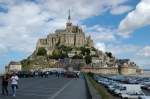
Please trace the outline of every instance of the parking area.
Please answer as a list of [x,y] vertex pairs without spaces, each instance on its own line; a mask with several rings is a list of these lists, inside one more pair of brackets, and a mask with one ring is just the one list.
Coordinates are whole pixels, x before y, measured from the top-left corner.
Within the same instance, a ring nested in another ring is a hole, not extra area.
[[126,99],[150,99],[150,91],[146,89],[145,88],[150,80],[149,78],[143,78],[135,77],[119,76],[114,76],[108,75],[110,76],[102,75],[94,75],[94,78],[100,85],[105,87],[109,93],[111,93],[114,98],[115,99],[123,99],[121,98]]

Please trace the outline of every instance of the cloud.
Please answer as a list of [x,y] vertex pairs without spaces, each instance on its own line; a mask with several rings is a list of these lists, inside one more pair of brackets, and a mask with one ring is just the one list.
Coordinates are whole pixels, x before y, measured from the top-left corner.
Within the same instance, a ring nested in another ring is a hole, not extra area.
[[150,0],[141,0],[141,2],[136,6],[135,11],[134,9],[131,13],[130,11],[129,13],[120,23],[119,28],[118,26],[119,35],[126,37],[127,37],[134,31],[139,28],[143,27],[147,25],[150,25],[150,15],[149,10],[150,12],[150,6],[149,6],[150,4]]
[[141,56],[135,56],[137,57],[133,57],[132,60],[135,61],[138,66],[144,69],[149,69],[150,64],[150,60],[149,62],[150,58]]
[[85,25],[85,28],[87,35],[91,35],[95,42],[111,42],[116,40],[115,34],[116,32],[116,30],[112,28],[108,27],[103,27],[99,25],[93,25],[95,26],[87,27]]
[[[8,13],[0,13],[0,21],[4,24],[1,28],[0,26],[0,38],[1,46],[6,49],[8,49],[8,51],[12,50],[16,51],[29,52],[31,53],[32,52],[38,37],[42,34],[39,33],[46,31],[44,29],[48,24],[44,22],[48,17],[48,16],[45,12],[41,12],[40,8],[35,4],[33,3],[26,3],[24,4],[23,4],[12,6]],[[40,13],[42,14],[39,14]]]
[[137,55],[145,57],[150,57],[150,46],[146,46],[140,50],[137,54]]
[[95,25],[90,27],[84,26],[84,30],[86,30],[86,35],[91,35],[92,39],[94,40],[94,44],[95,48],[96,48],[104,52],[107,50],[106,47],[106,43],[109,42],[109,43],[112,42],[116,42],[116,34],[115,36],[116,30],[109,27],[103,27],[99,25]]
[[[40,2],[38,3],[42,5],[42,8],[49,10],[53,16],[61,17],[60,14],[66,16],[66,11],[70,8],[72,11],[72,15],[73,15],[75,19],[85,19],[90,17],[93,16],[101,14],[106,11],[111,11],[113,7],[114,8],[118,6],[118,5],[121,6],[129,0],[110,0],[112,1],[108,0],[92,0],[94,1],[88,0],[62,0],[58,1],[54,0],[36,0]],[[51,4],[53,4],[53,6],[48,6]]]
[[118,6],[113,8],[112,9],[110,12],[111,14],[116,15],[125,13],[130,11],[134,8],[133,7],[124,5],[120,5],[122,6]]
[[[106,50],[111,52],[115,55],[121,57],[126,57],[126,55],[129,56],[126,54],[130,54],[133,53],[134,54],[141,48],[138,46],[127,44],[118,44],[114,43],[116,44],[111,43],[113,44],[109,44],[105,47],[108,49]],[[131,57],[130,55],[129,57]]]
[[97,49],[102,51],[105,52],[106,51],[106,47],[104,43],[101,43],[99,42],[95,44],[95,48],[97,48]]

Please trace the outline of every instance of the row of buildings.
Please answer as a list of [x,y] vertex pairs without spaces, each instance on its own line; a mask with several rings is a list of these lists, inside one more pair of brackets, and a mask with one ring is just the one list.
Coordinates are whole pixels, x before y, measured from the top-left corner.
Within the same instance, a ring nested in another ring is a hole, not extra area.
[[[129,75],[142,74],[142,69],[139,69],[139,68],[136,64],[132,62],[128,59],[121,59],[117,60],[117,64],[116,62],[109,64],[108,65],[106,61],[102,61],[95,57],[92,58],[92,63],[90,65],[86,65],[85,60],[83,59],[75,59],[67,58],[58,60],[52,59],[49,60],[50,64],[52,64],[55,66],[52,68],[64,68],[71,67],[76,70],[80,70],[84,72],[91,72],[99,74],[114,74]],[[11,61],[5,68],[5,72],[15,72],[24,70],[22,68],[22,64],[19,62]],[[42,66],[38,65],[34,65],[32,69],[31,70],[31,71],[38,70],[45,70],[49,68],[42,68]]]
[[22,70],[22,66],[20,62],[12,61],[6,66],[5,67],[5,71],[6,73],[11,72],[23,71]]

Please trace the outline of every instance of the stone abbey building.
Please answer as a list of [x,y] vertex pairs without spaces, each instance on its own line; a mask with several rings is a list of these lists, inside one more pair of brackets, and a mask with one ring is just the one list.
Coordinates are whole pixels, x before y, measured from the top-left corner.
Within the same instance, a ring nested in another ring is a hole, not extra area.
[[37,44],[36,48],[37,46],[37,49],[41,47],[44,47],[47,51],[48,54],[51,54],[57,43],[59,43],[59,45],[63,45],[73,47],[81,47],[85,45],[86,44],[90,47],[94,46],[93,45],[93,41],[89,35],[86,40],[85,35],[82,29],[83,28],[81,28],[78,26],[73,25],[71,22],[71,17],[69,13],[68,19],[68,23],[67,21],[65,29],[58,29],[54,32],[56,33],[51,33],[46,37],[48,38],[43,38],[38,40]]
[[[126,75],[131,74],[135,74],[140,70],[136,64],[135,63],[125,59],[121,60],[116,59],[114,56],[111,56],[111,57],[104,52],[97,50],[97,49],[94,51],[91,49],[94,48],[93,41],[91,38],[91,36],[85,37],[85,33],[83,31],[81,27],[77,26],[72,24],[71,19],[70,13],[69,12],[68,20],[64,29],[58,29],[53,33],[48,34],[46,38],[42,38],[38,40],[36,47],[35,54],[38,50],[38,49],[42,47],[46,49],[48,55],[52,55],[52,53],[55,49],[57,45],[62,45],[74,48],[82,47],[85,46],[85,47],[90,49],[90,55],[92,59],[92,61],[90,65],[88,67],[85,63],[85,59],[73,59],[70,57],[68,63],[66,61],[67,59],[62,60],[66,62],[61,63],[59,60],[54,60],[58,62],[55,63],[59,63],[62,64],[62,67],[69,66],[67,65],[74,67],[81,63],[85,65],[79,69],[84,72],[89,72],[107,74],[121,74]],[[38,65],[39,69],[43,63],[41,64],[36,63],[35,65],[34,63],[36,70]],[[74,53],[74,50],[72,50],[71,52],[67,53],[68,55],[69,56],[73,55],[69,53]],[[52,59],[50,59],[47,63],[49,64]],[[76,54],[78,54],[78,50],[75,50],[76,52]],[[31,57],[32,61],[34,58],[32,59]],[[80,50],[79,52],[81,53]],[[35,61],[38,62],[40,61]],[[57,67],[57,64],[56,65]]]
[[[48,70],[52,68],[62,68],[71,67],[75,70],[80,70],[83,72],[91,72],[101,74],[115,74],[130,75],[140,73],[142,72],[142,69],[138,69],[140,68],[133,62],[128,59],[118,59],[110,53],[106,52],[103,52],[95,48],[94,47],[93,41],[91,38],[91,36],[85,37],[85,33],[83,31],[81,27],[72,24],[71,19],[70,13],[69,12],[68,20],[66,23],[66,27],[63,29],[58,29],[53,33],[48,34],[46,38],[42,38],[38,40],[36,47],[36,50],[26,59],[25,59],[18,63],[19,62],[9,62],[11,63],[7,66],[6,67],[6,71],[19,70],[20,72],[21,68],[23,70],[37,71],[38,70]],[[47,57],[52,55],[53,51],[58,50],[60,45],[63,45],[69,47],[67,48],[72,47],[71,51],[67,52],[68,56],[68,57],[57,59]],[[86,55],[80,52],[84,51],[83,50],[81,51],[82,48],[84,48],[88,49],[89,55],[90,59],[91,57],[91,61],[88,65],[88,63],[86,63]],[[37,53],[39,48],[41,48],[41,47],[46,49],[48,55],[44,56],[38,56]],[[75,59],[75,56],[79,56],[77,57]],[[81,49],[78,47],[82,47]]]

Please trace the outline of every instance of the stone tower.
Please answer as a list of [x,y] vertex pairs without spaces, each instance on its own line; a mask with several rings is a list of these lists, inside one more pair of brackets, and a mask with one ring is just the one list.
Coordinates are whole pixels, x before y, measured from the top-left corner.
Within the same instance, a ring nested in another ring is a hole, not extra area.
[[87,42],[86,43],[88,44],[86,44],[89,48],[94,47],[93,41],[91,37],[91,35],[89,35],[86,40]]

